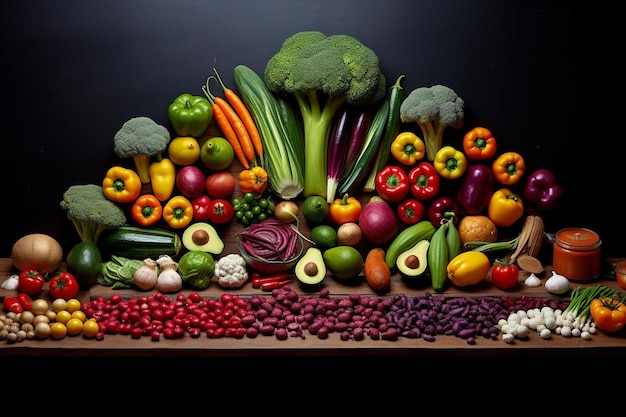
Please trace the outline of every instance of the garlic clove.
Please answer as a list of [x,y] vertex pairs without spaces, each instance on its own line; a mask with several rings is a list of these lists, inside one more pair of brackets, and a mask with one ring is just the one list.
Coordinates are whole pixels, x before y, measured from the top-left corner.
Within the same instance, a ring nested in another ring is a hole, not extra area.
[[525,285],[529,287],[538,287],[542,285],[541,280],[533,273],[532,273],[525,279],[524,284]]

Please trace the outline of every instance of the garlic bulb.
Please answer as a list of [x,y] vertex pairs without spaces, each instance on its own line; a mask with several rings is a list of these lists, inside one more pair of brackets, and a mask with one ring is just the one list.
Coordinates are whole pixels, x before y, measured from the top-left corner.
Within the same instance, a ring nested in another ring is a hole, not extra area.
[[553,269],[552,276],[546,281],[545,286],[546,290],[550,293],[560,295],[564,294],[568,292],[570,288],[570,283],[568,279],[564,276],[557,273]]
[[532,273],[525,279],[524,284],[525,285],[529,287],[537,287],[541,286],[541,280],[533,273]]
[[157,262],[150,258],[148,258],[143,261],[143,265],[138,269],[134,272],[133,279],[136,287],[142,290],[151,290],[156,286],[158,277],[157,266]]
[[169,256],[167,255],[161,255],[156,261],[160,269],[160,273],[158,274],[156,286],[157,290],[163,293],[174,293],[179,291],[182,289],[183,283],[182,278],[178,272],[178,263]]

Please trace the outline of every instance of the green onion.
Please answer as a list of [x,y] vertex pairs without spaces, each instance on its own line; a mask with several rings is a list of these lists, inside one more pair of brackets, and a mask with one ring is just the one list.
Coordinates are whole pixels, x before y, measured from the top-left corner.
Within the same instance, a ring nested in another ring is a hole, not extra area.
[[572,291],[569,298],[570,301],[568,307],[564,310],[564,314],[571,315],[582,324],[589,320],[590,306],[592,301],[597,298],[609,297],[614,298],[619,296],[618,291],[602,285],[597,285],[595,286],[584,287],[579,286]]

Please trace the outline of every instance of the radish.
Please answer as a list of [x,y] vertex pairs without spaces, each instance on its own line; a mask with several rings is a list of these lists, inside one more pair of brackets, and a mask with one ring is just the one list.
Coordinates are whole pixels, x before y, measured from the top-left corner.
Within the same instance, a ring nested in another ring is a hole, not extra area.
[[398,229],[398,219],[396,213],[389,204],[381,199],[368,202],[363,208],[359,217],[358,224],[360,226],[363,236],[370,242],[374,244],[381,245],[388,243],[396,236]]

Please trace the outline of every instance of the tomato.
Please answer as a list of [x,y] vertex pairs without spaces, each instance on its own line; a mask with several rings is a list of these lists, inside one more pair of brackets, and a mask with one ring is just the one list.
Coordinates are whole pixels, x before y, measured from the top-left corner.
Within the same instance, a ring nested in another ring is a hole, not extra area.
[[20,292],[27,294],[31,296],[36,295],[42,290],[45,280],[43,275],[37,270],[32,269],[28,269],[20,272],[18,280],[18,288]]
[[81,304],[79,300],[75,298],[72,298],[67,300],[67,305],[66,307],[68,312],[72,313],[81,309]]
[[205,186],[208,196],[215,199],[220,198],[226,199],[231,197],[235,190],[236,184],[235,178],[229,171],[220,171],[208,175],[205,180]]
[[610,297],[604,297],[600,298],[596,298],[592,300],[589,309],[592,318],[598,328],[606,332],[617,332],[623,329],[626,324],[626,305],[618,297],[614,298]]
[[86,321],[83,325],[82,332],[84,336],[88,338],[92,338],[96,336],[99,330],[99,326],[96,320],[97,319],[91,318]]
[[50,336],[55,339],[63,339],[67,334],[67,329],[65,324],[58,322],[56,322],[50,325]]
[[80,319],[76,318],[72,318],[66,323],[67,333],[70,335],[74,336],[80,334],[82,331],[83,326],[83,322]]
[[492,280],[494,284],[499,288],[504,290],[513,288],[518,282],[519,278],[519,268],[517,265],[508,263],[506,261],[499,259],[494,262],[493,267],[491,273]]
[[72,317],[72,316],[70,312],[66,310],[62,310],[62,311],[57,312],[56,318],[56,322],[62,322],[60,323],[66,324]]
[[80,320],[82,321],[80,322],[85,322],[86,318],[86,314],[81,310],[76,310],[72,312],[71,313],[71,318],[76,318]]
[[49,292],[51,297],[56,298],[62,298],[68,300],[76,297],[80,290],[78,282],[72,274],[68,272],[60,272],[50,280],[49,285]]
[[209,205],[208,220],[213,223],[218,224],[223,224],[231,221],[234,216],[235,212],[234,208],[231,202],[227,200],[223,199],[213,199]]

